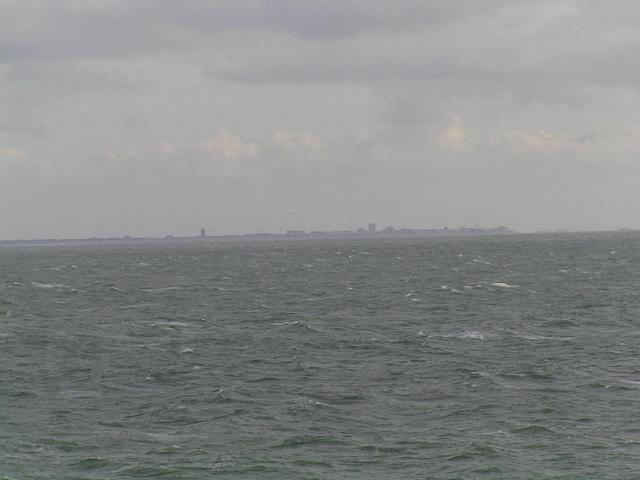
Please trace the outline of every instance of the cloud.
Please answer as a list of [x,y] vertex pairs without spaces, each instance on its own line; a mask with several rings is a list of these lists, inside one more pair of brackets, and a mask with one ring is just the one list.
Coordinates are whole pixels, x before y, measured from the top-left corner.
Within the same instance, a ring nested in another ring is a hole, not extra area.
[[165,155],[172,155],[176,153],[176,147],[174,143],[168,140],[163,140],[158,143],[158,147],[161,153]]
[[10,146],[8,147],[4,146],[0,146],[0,161],[8,162],[13,161],[24,161],[28,159],[27,153],[23,150],[19,148]]
[[304,150],[308,152],[318,151],[321,147],[321,142],[319,137],[308,133],[301,133],[303,134],[287,131],[277,130],[272,132],[272,139],[275,146],[287,151],[297,151]]
[[[405,224],[441,224],[463,216],[468,224],[513,217],[523,224],[542,225],[550,216],[572,222],[574,217],[556,209],[574,199],[587,211],[599,208],[591,192],[595,190],[603,201],[621,182],[630,185],[640,177],[637,79],[640,75],[639,4],[628,0],[612,3],[574,0],[487,1],[358,0],[301,2],[294,0],[209,1],[141,0],[8,0],[0,2],[0,141],[1,149],[0,213],[15,232],[67,227],[77,233],[86,221],[112,232],[125,232],[118,222],[196,225],[205,217],[238,230],[280,222],[283,210],[299,208],[282,223],[327,221],[341,215],[345,222],[380,211],[404,217]],[[534,178],[538,181],[529,193],[538,198],[533,221],[516,210],[527,207],[522,185]],[[640,201],[640,194],[629,193],[630,198],[618,204],[619,212]],[[100,215],[82,211],[95,190],[95,209]],[[20,214],[16,199],[32,208],[33,215]],[[46,217],[38,209],[45,199],[51,207]],[[144,204],[144,214],[131,211],[130,204]],[[78,212],[61,221],[55,211]],[[613,188],[601,189],[601,178],[608,177]],[[566,184],[582,184],[583,190],[567,191]],[[213,204],[228,206],[209,217]],[[517,209],[508,196],[523,199]],[[439,206],[425,213],[424,205]]]
[[462,121],[459,116],[455,115],[453,118],[450,125],[446,129],[441,132],[439,139],[441,145],[450,152],[457,153],[465,149],[465,130]]
[[253,143],[243,141],[240,136],[223,131],[211,139],[204,142],[204,150],[210,153],[221,154],[226,158],[231,159],[251,158],[256,156],[259,151],[258,147]]
[[550,133],[543,130],[531,131],[512,130],[501,132],[490,140],[495,144],[506,143],[511,143],[532,150],[544,150],[565,148],[579,145],[578,143],[572,142],[564,136]]
[[[238,2],[234,0],[176,2],[172,0],[137,0],[133,2],[118,0],[104,0],[99,2],[76,0],[41,1],[7,0],[0,5],[0,61],[15,61],[52,59],[126,57],[142,53],[189,49],[204,37],[223,36],[232,31],[243,34],[271,32],[300,39],[329,41],[369,33],[377,34],[419,29],[494,10],[506,1],[487,0],[480,5],[476,1],[466,0],[455,2],[425,2],[417,0],[397,0],[392,3],[356,0],[302,2],[291,0]],[[26,19],[17,23],[16,18]]]

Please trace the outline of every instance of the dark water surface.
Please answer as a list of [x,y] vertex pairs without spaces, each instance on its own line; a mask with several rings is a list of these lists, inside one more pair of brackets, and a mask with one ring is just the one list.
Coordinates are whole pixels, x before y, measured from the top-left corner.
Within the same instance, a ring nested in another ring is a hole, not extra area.
[[188,479],[567,479],[640,478],[640,236],[633,233],[495,238],[141,245],[109,246],[5,247],[0,250],[0,479],[114,479],[137,478]]

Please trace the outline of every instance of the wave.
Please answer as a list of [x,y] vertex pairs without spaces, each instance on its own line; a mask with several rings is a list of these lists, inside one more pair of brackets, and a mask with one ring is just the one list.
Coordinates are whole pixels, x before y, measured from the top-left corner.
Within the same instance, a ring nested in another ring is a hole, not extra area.
[[328,445],[345,445],[347,443],[333,436],[322,436],[304,435],[302,436],[296,436],[288,438],[279,443],[275,448],[294,448],[307,446]]
[[33,281],[31,284],[32,287],[42,289],[66,289],[73,290],[73,288],[63,284],[56,283],[52,284],[46,283],[42,283]]
[[289,326],[296,325],[300,322],[296,320],[295,321],[291,321],[277,322],[271,324],[274,326]]
[[429,338],[455,338],[464,339],[485,340],[497,337],[497,335],[493,333],[477,331],[478,330],[466,330],[462,332],[443,334],[434,334],[426,335],[421,331],[418,332],[418,336],[426,336]]
[[457,334],[449,334],[445,337],[454,337],[464,339],[475,339],[484,340],[496,337],[496,334],[472,330],[468,330]]
[[160,293],[170,291],[181,290],[182,288],[183,287],[175,286],[171,286],[169,287],[154,288],[140,289],[143,291],[149,293]]

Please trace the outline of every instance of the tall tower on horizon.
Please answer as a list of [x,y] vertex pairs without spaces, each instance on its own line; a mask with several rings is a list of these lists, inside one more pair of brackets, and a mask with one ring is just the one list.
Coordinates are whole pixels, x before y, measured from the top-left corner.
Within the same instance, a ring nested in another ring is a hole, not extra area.
[[201,228],[200,231],[200,238],[203,239],[205,238],[206,234],[205,228]]
[[368,233],[376,233],[376,224],[374,223],[369,223],[368,226]]

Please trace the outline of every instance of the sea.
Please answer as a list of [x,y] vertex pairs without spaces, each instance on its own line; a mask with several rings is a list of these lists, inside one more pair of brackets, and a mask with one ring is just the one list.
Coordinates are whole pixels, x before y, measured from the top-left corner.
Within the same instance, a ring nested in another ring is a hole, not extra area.
[[56,245],[0,247],[0,479],[420,479],[640,479],[640,233],[523,234],[501,237],[247,241]]

